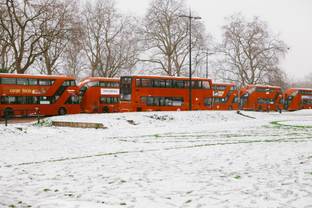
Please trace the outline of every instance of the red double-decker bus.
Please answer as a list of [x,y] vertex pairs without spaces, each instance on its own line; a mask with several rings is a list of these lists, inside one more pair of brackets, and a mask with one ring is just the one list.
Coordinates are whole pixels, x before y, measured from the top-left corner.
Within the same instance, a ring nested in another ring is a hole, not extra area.
[[[142,111],[164,111],[189,110],[189,78],[185,77],[148,76],[125,76],[120,78],[120,98],[119,109],[121,112]],[[192,78],[192,110],[200,110],[211,109],[212,103],[212,91],[211,86],[212,84],[210,79],[200,78]]]
[[95,77],[88,77],[79,83],[80,94],[81,98],[81,106],[82,112],[89,113],[102,113],[115,112],[118,110],[119,96],[119,79],[115,78]]
[[267,111],[279,111],[283,109],[283,97],[281,89],[279,86],[259,85],[249,85],[240,89],[240,109],[246,110]]
[[74,78],[65,76],[53,76],[17,74],[0,74],[0,111],[1,115],[8,114],[11,116],[24,116],[33,115],[38,112],[41,115],[59,115],[80,113],[79,96],[79,91]]
[[287,89],[284,94],[284,106],[285,110],[294,111],[294,110],[307,109],[312,109],[312,89],[306,88],[289,88],[291,89]]
[[237,110],[238,108],[238,91],[235,83],[214,83],[212,84],[213,94],[213,100],[212,109],[215,110]]

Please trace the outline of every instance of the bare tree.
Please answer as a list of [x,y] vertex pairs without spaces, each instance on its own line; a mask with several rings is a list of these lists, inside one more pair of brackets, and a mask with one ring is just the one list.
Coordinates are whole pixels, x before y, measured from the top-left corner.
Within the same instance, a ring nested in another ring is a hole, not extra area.
[[304,79],[297,81],[292,81],[291,86],[291,87],[306,88],[312,88],[312,73],[309,73]]
[[[188,19],[179,17],[181,15],[189,14],[188,13],[183,0],[155,0],[151,2],[147,14],[144,19],[144,27],[143,29],[146,53],[148,57],[141,61],[147,61],[154,64],[156,70],[159,70],[170,76],[179,76],[183,74],[183,70],[187,65],[187,61],[189,49],[188,24],[189,26]],[[198,64],[200,49],[205,47],[204,28],[202,23],[198,21],[192,21],[192,50],[194,59],[193,62],[195,68]]]
[[84,48],[84,43],[83,45],[84,37],[83,29],[81,23],[81,22],[78,16],[76,16],[71,23],[71,29],[69,34],[68,32],[68,42],[65,47],[64,52],[62,55],[62,69],[63,67],[62,73],[75,77],[78,79],[80,78],[80,74],[86,69],[86,62],[88,62],[86,55],[85,57]]
[[11,60],[12,62],[11,55],[11,49],[10,45],[8,41],[8,38],[5,33],[0,26],[0,73],[2,73],[7,72],[5,73],[11,72],[12,68],[12,65]]
[[55,0],[53,4],[48,5],[48,13],[43,14],[43,18],[47,20],[42,26],[43,33],[48,34],[39,40],[39,46],[42,52],[41,58],[36,61],[43,74],[49,74],[58,73],[57,70],[58,65],[61,63],[61,57],[69,41],[69,35],[73,29],[71,26],[73,19],[76,14],[78,9],[76,1],[59,0]]
[[5,33],[8,38],[8,43],[12,49],[13,57],[13,63],[14,69],[18,73],[25,73],[25,72],[43,52],[39,47],[39,43],[40,39],[49,34],[43,32],[42,28],[49,19],[43,17],[49,12],[50,5],[52,5],[54,1],[50,0],[42,1],[43,2],[32,0],[22,0],[18,1],[14,0],[4,0],[3,7],[6,11],[5,15],[0,14],[0,27],[2,27]]
[[287,77],[286,73],[279,68],[275,68],[277,69],[272,70],[272,73],[267,74],[266,83],[273,86],[279,86],[284,90],[290,87],[289,81]]
[[228,18],[229,23],[223,27],[223,41],[220,45],[217,50],[223,54],[223,56],[217,64],[216,69],[218,71],[218,75],[224,80],[237,82],[241,85],[252,84],[270,84],[270,80],[274,80],[271,76],[283,76],[280,72],[278,65],[281,57],[287,53],[287,45],[270,32],[266,23],[259,20],[259,18],[255,17],[249,22],[244,19],[240,14],[236,14]]
[[95,5],[87,4],[84,13],[83,11],[84,33],[85,35],[84,48],[90,64],[91,72],[92,76],[114,77],[120,73],[122,69],[129,68],[129,69],[133,67],[137,61],[138,51],[135,25],[134,24],[134,18],[123,16],[116,11],[114,0],[103,0],[105,1],[97,0]]
[[[4,28],[0,23],[0,72],[3,73],[7,73],[11,72],[12,68],[12,61],[11,56],[12,54],[10,49],[11,49],[9,41],[9,37]],[[5,4],[2,1],[0,4],[0,18],[3,19],[7,18],[8,14],[6,10]]]

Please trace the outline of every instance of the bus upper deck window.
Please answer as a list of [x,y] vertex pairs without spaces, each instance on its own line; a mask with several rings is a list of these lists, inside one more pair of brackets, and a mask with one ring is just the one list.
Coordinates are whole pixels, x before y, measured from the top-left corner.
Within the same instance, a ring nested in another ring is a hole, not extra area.
[[28,79],[22,78],[17,78],[17,84],[20,85],[28,85]]
[[51,85],[51,81],[49,80],[39,80],[39,85],[44,86],[50,86]]
[[143,79],[141,80],[142,86],[143,87],[152,87],[151,79]]
[[210,85],[208,81],[203,81],[202,84],[203,88],[206,89],[210,89]]
[[141,87],[141,79],[136,79],[136,87]]
[[30,79],[28,80],[29,84],[30,85],[38,85],[38,80],[36,79]]
[[1,78],[1,84],[16,84],[16,78]]

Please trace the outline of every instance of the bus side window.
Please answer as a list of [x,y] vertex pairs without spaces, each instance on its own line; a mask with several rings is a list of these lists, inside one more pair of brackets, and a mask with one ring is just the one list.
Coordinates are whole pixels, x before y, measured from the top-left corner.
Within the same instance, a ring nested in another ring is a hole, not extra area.
[[175,87],[178,88],[184,88],[184,81],[182,80],[176,80],[175,83]]
[[36,79],[28,79],[29,85],[36,85],[34,86],[38,85],[38,80]]
[[39,104],[50,104],[51,103],[51,99],[48,98],[50,97],[42,96],[39,98]]
[[136,79],[136,87],[141,87],[142,86],[141,83],[141,79]]
[[166,87],[166,83],[165,80],[159,80],[159,87],[164,88]]
[[146,105],[150,105],[149,106],[153,105],[153,97],[147,97],[146,101]]
[[198,88],[202,89],[203,87],[203,81],[198,81]]
[[28,96],[26,102],[28,104],[37,104],[38,102],[38,97],[32,96]]
[[80,96],[83,96],[86,91],[87,91],[88,87],[85,85],[81,87],[80,90]]
[[16,97],[12,96],[3,96],[2,99],[2,103],[5,104],[15,104],[16,102]]
[[141,102],[145,104],[146,104],[147,100],[147,97],[146,96],[142,96],[141,98]]
[[39,80],[39,85],[44,86],[50,86],[51,85],[51,81],[49,80]]
[[231,86],[230,91],[232,91],[236,90],[236,86]]
[[211,106],[212,104],[212,98],[205,98],[204,101],[204,105],[207,106]]
[[233,100],[233,103],[238,103],[238,96],[235,96]]
[[69,84],[70,84],[68,80],[65,80],[62,85],[63,86],[69,86]]
[[172,106],[172,102],[173,103],[171,98],[167,97],[165,99],[165,105],[168,106]]
[[160,87],[160,80],[156,79],[154,79],[153,82],[153,87],[158,88]]
[[149,79],[142,79],[141,81],[142,87],[152,87],[152,85],[151,81],[153,80]]
[[[62,85],[63,86],[76,86],[75,80],[65,80]],[[48,80],[50,84],[51,86],[51,81],[49,80]],[[40,83],[40,80],[39,81]]]
[[174,97],[173,99],[172,97],[172,106],[182,106],[183,104],[183,98],[178,97]]
[[119,86],[119,82],[114,82],[114,87],[118,88]]
[[17,78],[17,84],[20,85],[28,85],[28,79],[22,78]]
[[1,84],[16,84],[16,78],[1,78]]
[[166,88],[172,88],[172,80],[165,80],[166,84]]
[[79,96],[75,95],[71,95],[70,97],[69,95],[68,101],[67,99],[66,104],[79,104]]
[[159,103],[160,106],[165,106],[165,98],[163,97],[161,97]]

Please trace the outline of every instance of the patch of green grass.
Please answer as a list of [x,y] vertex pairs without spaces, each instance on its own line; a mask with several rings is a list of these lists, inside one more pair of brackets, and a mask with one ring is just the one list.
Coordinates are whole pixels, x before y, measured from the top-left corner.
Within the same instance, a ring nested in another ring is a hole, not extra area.
[[44,127],[48,127],[52,126],[52,121],[51,121],[47,119],[41,119],[39,123],[37,122],[33,124],[33,126]]
[[155,134],[154,136],[155,138],[159,138],[162,137],[158,134]]
[[271,126],[271,128],[281,128],[285,127],[290,128],[298,128],[305,129],[312,128],[312,126],[297,125],[293,125],[283,124],[280,122],[285,122],[285,120],[282,120],[278,121],[273,121],[269,123],[274,126]]
[[275,125],[281,125],[278,123],[282,121],[273,121],[271,122],[270,123],[270,124]]
[[242,177],[238,175],[237,175],[233,177],[236,179],[240,179]]

